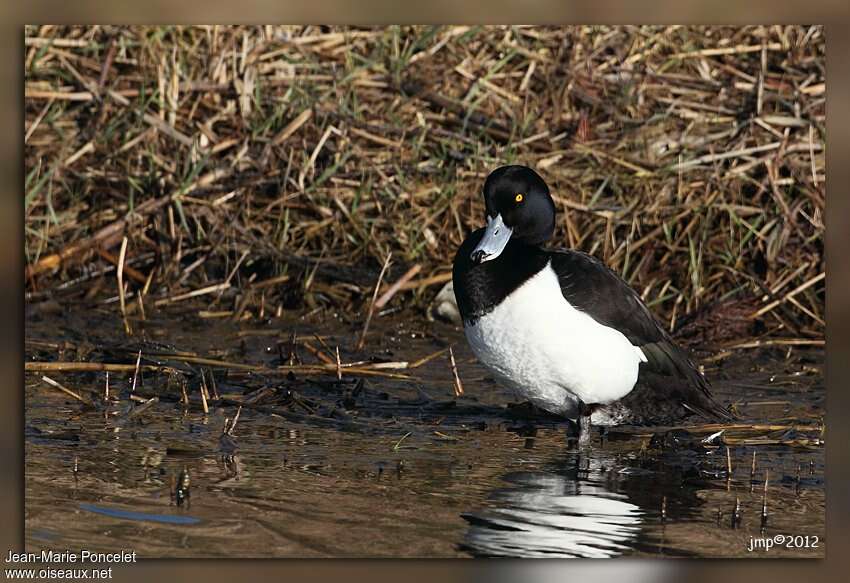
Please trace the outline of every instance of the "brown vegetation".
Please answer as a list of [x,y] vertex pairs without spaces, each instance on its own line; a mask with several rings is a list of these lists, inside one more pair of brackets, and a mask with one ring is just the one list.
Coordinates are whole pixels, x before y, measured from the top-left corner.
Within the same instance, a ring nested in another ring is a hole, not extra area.
[[[99,298],[120,295],[125,315],[199,296],[211,299],[205,316],[263,317],[291,307],[354,306],[370,313],[378,296],[416,268],[383,304],[426,301],[449,276],[453,254],[467,232],[482,222],[480,187],[488,171],[516,161],[536,168],[551,185],[560,211],[557,238],[565,245],[596,254],[624,276],[671,326],[684,314],[734,312],[744,334],[767,332],[782,337],[821,337],[824,330],[825,38],[819,26],[681,27],[393,27],[371,28],[239,26],[159,27],[30,27],[26,30],[25,221],[28,302],[55,296]],[[387,257],[392,259],[380,290],[374,287]]]

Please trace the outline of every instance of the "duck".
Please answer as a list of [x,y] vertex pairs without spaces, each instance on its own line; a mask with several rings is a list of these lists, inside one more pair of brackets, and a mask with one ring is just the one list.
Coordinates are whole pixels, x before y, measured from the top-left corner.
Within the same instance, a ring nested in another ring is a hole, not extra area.
[[555,233],[556,208],[548,186],[539,174],[525,165],[506,165],[490,172],[483,185],[486,226],[473,231],[460,245],[453,262],[452,285],[465,336],[474,355],[499,383],[540,409],[576,422],[580,447],[589,445],[592,425],[651,424],[673,422],[695,414],[710,420],[729,420],[733,416],[714,398],[708,381],[686,353],[658,321],[633,288],[595,256],[577,250],[546,247]]

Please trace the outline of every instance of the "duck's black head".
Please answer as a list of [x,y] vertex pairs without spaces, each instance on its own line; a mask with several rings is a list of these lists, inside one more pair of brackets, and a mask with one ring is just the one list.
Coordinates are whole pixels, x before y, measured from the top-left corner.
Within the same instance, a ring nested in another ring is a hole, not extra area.
[[500,255],[511,239],[529,245],[541,245],[550,239],[554,231],[555,223],[555,206],[546,183],[534,170],[525,166],[512,165],[498,168],[487,177],[483,189],[486,207],[487,226],[483,237],[472,253],[471,258],[475,264],[494,259]]

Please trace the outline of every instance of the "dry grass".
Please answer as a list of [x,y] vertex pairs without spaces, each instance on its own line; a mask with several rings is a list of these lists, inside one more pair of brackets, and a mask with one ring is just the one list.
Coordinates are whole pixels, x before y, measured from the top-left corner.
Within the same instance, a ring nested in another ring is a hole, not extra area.
[[[468,231],[482,223],[481,183],[490,169],[516,161],[537,168],[553,188],[560,211],[558,241],[602,257],[626,278],[671,326],[682,316],[712,305],[714,316],[737,312],[745,334],[763,331],[786,337],[822,337],[824,329],[825,43],[822,27],[397,27],[356,29],[331,27],[32,27],[26,32],[26,248],[28,301],[59,295],[117,300],[116,265],[121,268],[121,305],[131,319],[156,306],[201,297],[211,300],[204,317],[268,317],[291,307],[369,306],[383,260],[393,257],[383,291],[416,265],[422,270],[392,299],[396,306],[427,299],[447,277],[454,252]],[[124,236],[128,247],[115,257]]]

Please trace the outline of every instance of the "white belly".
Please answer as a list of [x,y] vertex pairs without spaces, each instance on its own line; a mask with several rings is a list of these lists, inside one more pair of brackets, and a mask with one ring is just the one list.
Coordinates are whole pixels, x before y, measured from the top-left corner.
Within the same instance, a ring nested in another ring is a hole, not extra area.
[[578,399],[587,404],[608,404],[620,399],[632,390],[637,380],[639,363],[646,360],[643,353],[618,331],[600,324],[564,300],[556,273],[548,266],[516,290],[492,311],[465,328],[466,336],[475,355],[503,384],[541,408],[573,418],[577,416]]

